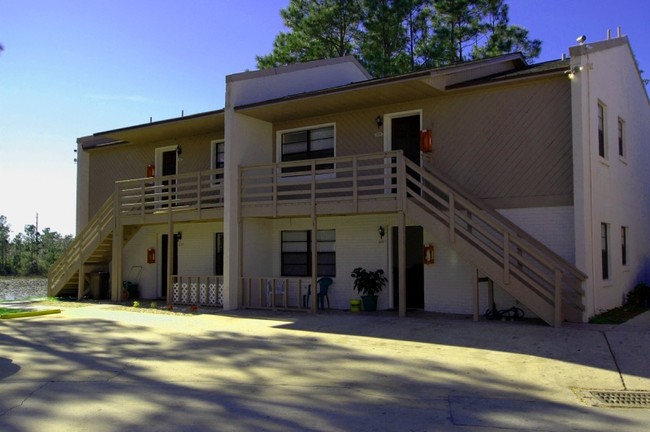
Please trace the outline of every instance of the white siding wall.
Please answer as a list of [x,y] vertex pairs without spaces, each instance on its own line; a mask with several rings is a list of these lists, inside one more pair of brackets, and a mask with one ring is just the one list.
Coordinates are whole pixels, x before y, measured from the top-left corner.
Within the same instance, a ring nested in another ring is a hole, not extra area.
[[[349,300],[359,296],[352,290],[353,281],[349,274],[356,267],[360,266],[372,270],[382,268],[388,273],[388,234],[380,241],[377,230],[381,224],[389,233],[389,225],[395,224],[393,216],[381,215],[371,216],[335,217],[318,218],[318,230],[336,229],[336,276],[329,292],[330,303],[332,308],[345,309],[349,308]],[[281,267],[281,232],[287,230],[311,230],[311,222],[310,218],[288,218],[275,220],[261,219],[249,219],[244,222],[244,276],[271,276],[280,277]],[[384,309],[389,308],[390,288],[386,288],[380,295],[379,308]]]
[[[166,224],[141,228],[131,240],[124,246],[123,260],[123,272],[124,280],[139,284],[140,295],[144,298],[158,298],[161,294],[162,248],[162,235],[168,233]],[[175,224],[174,233],[182,232],[182,237],[178,245],[178,271],[181,276],[206,276],[214,274],[215,245],[215,233],[223,231],[223,225],[220,221],[215,223],[187,224]],[[148,248],[154,248],[156,252],[156,263],[150,264],[146,262]],[[140,266],[139,279],[135,281]]]

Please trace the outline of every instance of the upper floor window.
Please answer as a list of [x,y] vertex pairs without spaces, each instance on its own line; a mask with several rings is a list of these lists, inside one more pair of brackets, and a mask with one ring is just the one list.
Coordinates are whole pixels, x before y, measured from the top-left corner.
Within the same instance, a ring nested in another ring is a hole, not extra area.
[[222,140],[212,141],[212,158],[211,165],[212,169],[217,169],[224,168],[225,162],[225,142]]
[[601,252],[602,274],[602,280],[608,280],[610,276],[609,267],[609,225],[605,223],[601,223]]
[[605,108],[602,103],[598,103],[598,153],[600,157],[606,158],[606,145],[605,114]]
[[[334,125],[326,125],[305,129],[283,132],[281,133],[280,146],[280,158],[282,162],[286,162],[334,157]],[[287,172],[304,170],[306,167],[296,167],[283,170]],[[327,169],[333,166],[330,164],[319,164],[318,169]]]
[[625,141],[625,124],[623,120],[619,116],[618,121],[618,150],[619,156],[624,157],[626,156]]

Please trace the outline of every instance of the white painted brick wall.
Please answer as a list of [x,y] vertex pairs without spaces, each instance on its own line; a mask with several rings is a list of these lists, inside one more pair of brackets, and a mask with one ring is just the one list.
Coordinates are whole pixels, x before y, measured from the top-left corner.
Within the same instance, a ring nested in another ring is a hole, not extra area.
[[503,209],[498,211],[519,226],[563,258],[571,263],[575,263],[575,244],[574,221],[573,206],[566,206],[562,207],[527,208],[523,209]]

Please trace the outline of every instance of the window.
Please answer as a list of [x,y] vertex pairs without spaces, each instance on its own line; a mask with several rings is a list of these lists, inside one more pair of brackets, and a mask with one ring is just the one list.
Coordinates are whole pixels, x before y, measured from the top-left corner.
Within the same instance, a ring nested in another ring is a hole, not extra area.
[[[211,141],[211,169],[223,169],[225,164],[225,142],[222,140]],[[214,176],[214,180],[219,180],[223,179],[223,174],[219,174]]]
[[627,266],[628,264],[628,247],[627,243],[628,235],[628,227],[623,226],[622,228],[621,226],[621,262],[623,266]]
[[[312,268],[311,259],[312,231],[282,231],[282,237],[281,272],[283,276],[310,276]],[[317,276],[335,276],[336,272],[336,266],[335,241],[336,239],[335,230],[319,230],[317,233]]]
[[601,223],[601,247],[602,269],[602,276],[603,280],[609,280],[609,257],[608,234],[608,224]]
[[[334,155],[334,125],[319,127],[281,133],[281,161],[285,162],[333,157]],[[307,167],[293,167],[284,170],[284,172],[301,171]],[[329,169],[334,166],[331,164],[321,164],[316,167],[319,169]]]
[[619,156],[624,157],[625,157],[625,142],[624,121],[620,118],[618,118],[618,148]]
[[216,233],[215,238],[215,275],[220,275],[220,276],[224,274],[224,233]]
[[600,102],[598,105],[598,153],[600,157],[606,158],[606,150],[605,127],[605,108]]

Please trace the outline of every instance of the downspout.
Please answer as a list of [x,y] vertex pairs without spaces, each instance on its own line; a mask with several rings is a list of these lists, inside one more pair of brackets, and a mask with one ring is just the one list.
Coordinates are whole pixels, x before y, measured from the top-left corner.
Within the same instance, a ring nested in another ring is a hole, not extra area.
[[596,254],[594,250],[595,241],[594,232],[594,225],[593,204],[594,200],[593,179],[592,154],[592,124],[591,105],[590,74],[591,66],[589,62],[589,55],[586,46],[585,48],[586,62],[584,70],[586,71],[585,83],[587,88],[587,117],[588,131],[587,135],[588,139],[587,150],[588,154],[589,180],[589,210],[590,232],[592,243],[591,251],[592,267],[592,301],[593,313],[596,314],[596,304],[597,290],[594,270],[596,269]]

